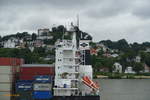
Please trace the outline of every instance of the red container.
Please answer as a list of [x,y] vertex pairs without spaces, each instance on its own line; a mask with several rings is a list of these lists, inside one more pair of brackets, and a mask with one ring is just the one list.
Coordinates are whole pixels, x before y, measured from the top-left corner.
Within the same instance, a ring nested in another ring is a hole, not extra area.
[[0,66],[19,66],[23,64],[24,62],[24,60],[20,58],[13,58],[1,57],[0,60]]
[[20,75],[20,80],[34,80],[35,75]]
[[33,80],[34,76],[41,75],[45,75],[54,76],[54,74],[55,70],[53,65],[41,64],[35,64],[37,65],[33,64],[26,64],[22,65],[22,66],[20,70],[20,80]]

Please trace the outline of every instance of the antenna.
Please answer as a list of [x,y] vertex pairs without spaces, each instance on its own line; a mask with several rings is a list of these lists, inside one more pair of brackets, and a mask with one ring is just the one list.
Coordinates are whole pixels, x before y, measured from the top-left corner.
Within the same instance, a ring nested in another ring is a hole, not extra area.
[[66,27],[66,23],[63,30],[63,33],[62,40],[64,40],[65,31]]
[[79,29],[79,14],[77,14],[77,26]]

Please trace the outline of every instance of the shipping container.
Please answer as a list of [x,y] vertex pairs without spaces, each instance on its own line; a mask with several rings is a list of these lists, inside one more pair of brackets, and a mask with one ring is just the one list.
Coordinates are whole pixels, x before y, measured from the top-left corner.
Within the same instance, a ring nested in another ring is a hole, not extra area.
[[33,75],[54,75],[54,67],[21,67],[20,73],[26,75],[30,74]]
[[34,80],[34,77],[38,75],[43,75],[54,76],[54,71],[55,73],[54,66],[53,65],[43,64],[24,64],[21,66],[20,75],[20,80]]
[[[27,74],[29,75],[21,74],[19,76],[20,81],[21,80],[34,80],[36,78],[33,78],[37,76],[38,75]],[[53,80],[54,75],[49,75],[52,77],[52,82]]]
[[6,92],[11,91],[11,88],[12,84],[10,83],[0,83],[0,92]]
[[34,82],[41,83],[48,83],[52,82],[52,77],[47,75],[38,75],[34,77]]
[[50,99],[54,96],[52,96],[52,92],[50,91],[34,91],[33,94],[33,98],[36,99]]
[[51,91],[52,89],[52,84],[48,83],[34,83],[33,88],[34,91]]
[[0,74],[13,74],[13,70],[12,66],[0,66]]
[[16,99],[13,100],[34,100],[32,97],[32,91],[20,91],[15,94],[20,95],[14,98]]
[[35,75],[28,75],[30,74],[26,75],[27,74],[23,75],[25,74],[20,74],[19,77],[20,80],[34,80]]
[[11,83],[12,81],[13,76],[8,74],[0,74],[0,83],[4,83],[2,82],[7,83]]
[[17,80],[18,83],[33,83],[33,80]]
[[33,81],[21,80],[23,81],[17,81],[16,84],[16,89],[17,93],[19,91],[31,91],[33,87],[32,85]]
[[0,92],[0,100],[11,100],[11,95],[10,97],[11,93],[9,92]]
[[23,64],[24,62],[24,60],[20,58],[11,58],[5,57],[1,57],[0,60],[0,66],[19,66]]

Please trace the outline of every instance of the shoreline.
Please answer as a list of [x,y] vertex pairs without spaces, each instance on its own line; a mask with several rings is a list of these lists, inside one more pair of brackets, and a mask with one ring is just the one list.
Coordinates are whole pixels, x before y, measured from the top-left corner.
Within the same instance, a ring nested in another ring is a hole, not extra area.
[[95,79],[150,79],[150,76],[140,75],[133,75],[131,76],[129,75],[117,77],[113,76],[115,77],[111,76],[110,78],[110,76],[102,75],[96,75]]

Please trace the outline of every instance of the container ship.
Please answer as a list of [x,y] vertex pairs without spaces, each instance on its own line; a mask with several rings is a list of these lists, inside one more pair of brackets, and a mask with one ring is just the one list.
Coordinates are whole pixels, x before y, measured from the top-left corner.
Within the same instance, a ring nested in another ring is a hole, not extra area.
[[[13,58],[0,58],[0,75],[1,73],[0,80],[0,92],[1,94],[0,99],[5,100],[100,100],[100,95],[99,91],[100,87],[98,83],[93,81],[93,71],[90,59],[90,47],[89,43],[91,42],[91,39],[89,40],[82,36],[82,34],[79,35],[78,28],[77,30],[78,27],[71,24],[71,25],[70,29],[64,34],[68,34],[72,37],[70,39],[66,39],[58,40],[55,44],[55,63],[54,65],[44,64],[24,64],[24,63],[23,59]],[[7,90],[6,88],[4,89],[3,87],[7,87]],[[21,67],[16,67],[19,66]]]

